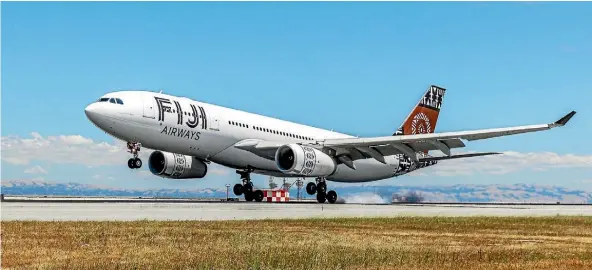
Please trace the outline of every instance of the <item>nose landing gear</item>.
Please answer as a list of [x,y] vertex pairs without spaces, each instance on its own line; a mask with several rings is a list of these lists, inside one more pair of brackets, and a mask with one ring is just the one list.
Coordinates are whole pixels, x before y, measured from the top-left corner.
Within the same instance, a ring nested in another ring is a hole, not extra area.
[[317,200],[319,203],[323,203],[327,201],[332,204],[334,204],[337,200],[337,193],[331,189],[328,193],[327,190],[326,179],[321,177],[316,178],[316,183],[310,182],[306,185],[306,190],[309,195],[313,195],[316,193]]
[[128,167],[131,169],[136,169],[141,168],[142,164],[142,162],[140,158],[138,158],[138,154],[141,148],[141,144],[140,143],[128,142],[127,145],[128,152],[132,153],[134,158],[130,158],[128,161]]

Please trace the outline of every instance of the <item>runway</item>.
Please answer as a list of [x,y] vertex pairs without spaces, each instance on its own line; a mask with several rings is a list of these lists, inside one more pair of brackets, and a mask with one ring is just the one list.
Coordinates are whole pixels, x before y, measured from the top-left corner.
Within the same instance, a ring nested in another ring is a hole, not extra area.
[[271,203],[150,203],[143,202],[129,203],[98,203],[94,202],[80,203],[69,203],[59,202],[55,203],[39,202],[1,202],[1,217],[3,221],[19,220],[58,221],[105,221],[160,220],[228,220],[302,218],[364,217],[430,216],[457,216],[461,217],[472,216],[560,216],[576,215],[592,216],[592,206],[588,205],[459,205],[448,205],[444,204],[434,205],[410,204],[384,205],[337,204],[314,204],[292,203],[275,204]]

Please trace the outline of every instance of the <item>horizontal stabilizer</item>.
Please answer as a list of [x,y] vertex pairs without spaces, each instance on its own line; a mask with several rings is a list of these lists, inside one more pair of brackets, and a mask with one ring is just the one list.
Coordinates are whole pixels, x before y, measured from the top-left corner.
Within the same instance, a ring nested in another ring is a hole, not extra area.
[[420,158],[420,161],[430,161],[445,160],[463,158],[492,155],[502,154],[503,153],[491,152],[485,152],[481,153],[475,153],[456,155],[450,156],[430,157]]

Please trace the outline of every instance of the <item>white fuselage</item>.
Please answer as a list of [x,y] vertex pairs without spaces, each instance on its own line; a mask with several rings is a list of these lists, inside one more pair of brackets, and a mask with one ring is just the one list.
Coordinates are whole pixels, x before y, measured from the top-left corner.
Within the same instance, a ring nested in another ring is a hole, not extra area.
[[[139,142],[143,146],[151,149],[192,156],[236,169],[255,168],[255,173],[285,177],[296,176],[282,173],[273,160],[264,158],[245,150],[233,146],[242,141],[255,139],[272,142],[290,143],[309,142],[321,142],[325,139],[346,138],[354,138],[349,135],[228,108],[200,102],[183,97],[145,91],[121,91],[107,94],[102,98],[119,98],[124,104],[98,101],[89,105],[85,110],[88,117],[96,126],[115,137],[128,142]],[[340,163],[335,173],[327,177],[328,181],[361,182],[385,179],[408,172],[410,170],[401,170],[401,156],[386,156],[386,165],[372,159],[362,159],[354,161],[356,169],[352,169]]]

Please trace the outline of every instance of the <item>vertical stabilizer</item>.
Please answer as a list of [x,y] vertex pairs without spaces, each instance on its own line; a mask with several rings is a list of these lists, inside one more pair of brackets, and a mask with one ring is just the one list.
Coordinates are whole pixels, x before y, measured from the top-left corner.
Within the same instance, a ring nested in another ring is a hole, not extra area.
[[392,136],[401,135],[424,134],[434,133],[436,125],[446,89],[435,85],[431,85],[407,117],[399,128]]

